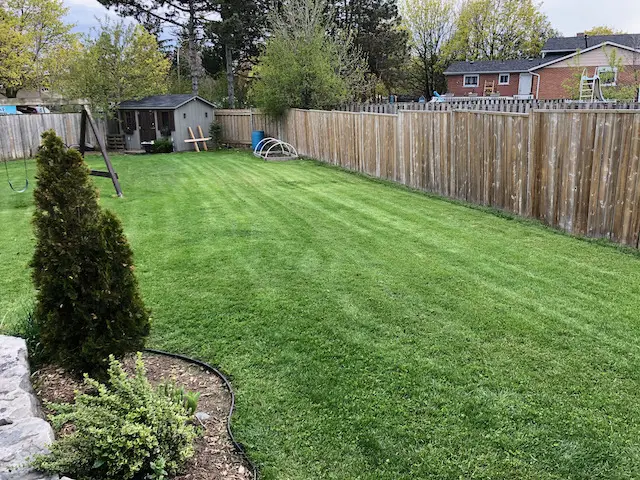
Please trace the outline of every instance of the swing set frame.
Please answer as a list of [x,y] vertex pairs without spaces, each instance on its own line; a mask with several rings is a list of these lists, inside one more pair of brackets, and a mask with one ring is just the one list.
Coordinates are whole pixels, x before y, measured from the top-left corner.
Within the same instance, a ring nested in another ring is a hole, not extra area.
[[[98,144],[107,169],[107,171],[91,170],[89,175],[101,177],[111,178],[115,190],[118,197],[122,197],[123,193],[120,185],[118,176],[112,164],[106,149],[105,143],[98,130],[97,126],[89,108],[86,104],[83,104],[81,114],[80,137],[78,145],[80,153],[84,159],[86,148],[87,124],[93,132]],[[21,189],[16,189],[10,180],[7,160],[4,161],[7,178],[10,188],[17,193],[24,193],[29,187],[26,158],[24,159],[25,179],[25,186]]]
[[107,152],[104,141],[99,132],[88,105],[83,105],[81,116],[81,125],[80,132],[79,151],[84,159],[84,157],[86,146],[86,141],[87,123],[88,123],[97,141],[107,168],[107,172],[95,170],[90,170],[90,175],[102,177],[111,178],[118,197],[122,197],[123,193],[120,185],[118,176],[114,169]]

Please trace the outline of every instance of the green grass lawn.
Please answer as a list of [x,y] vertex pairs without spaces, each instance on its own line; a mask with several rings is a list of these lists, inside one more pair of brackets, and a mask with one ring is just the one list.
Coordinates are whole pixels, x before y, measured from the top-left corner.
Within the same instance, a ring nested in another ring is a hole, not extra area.
[[[114,157],[126,198],[113,198],[109,179],[97,179],[104,205],[118,212],[134,250],[142,292],[153,313],[152,346],[192,355],[220,366],[230,375],[239,396],[234,429],[267,479],[520,479],[640,479],[640,258],[610,247],[571,238],[530,223],[516,221],[374,181],[312,162],[265,163],[244,152]],[[12,194],[8,187],[0,189],[0,321],[7,330],[33,298],[27,265],[33,247],[31,194]],[[13,164],[10,171],[19,177],[19,165]]]

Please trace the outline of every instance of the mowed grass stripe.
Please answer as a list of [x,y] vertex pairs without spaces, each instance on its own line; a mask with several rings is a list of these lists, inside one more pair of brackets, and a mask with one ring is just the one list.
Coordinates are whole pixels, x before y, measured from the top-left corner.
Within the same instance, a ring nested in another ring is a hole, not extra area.
[[[239,396],[234,428],[267,479],[524,478],[632,478],[640,476],[638,407],[640,274],[638,257],[552,232],[534,224],[511,220],[306,161],[267,164],[245,153],[223,152],[113,158],[125,189],[125,199],[112,198],[109,180],[97,179],[106,205],[119,212],[132,243],[143,293],[154,312],[152,345],[198,356],[219,365],[232,375]],[[0,232],[0,247],[29,232],[29,205],[6,192],[0,193],[0,218],[9,217],[9,231]],[[0,300],[2,309],[31,297],[27,275],[13,258],[0,268],[17,299]],[[29,241],[17,248],[22,256],[30,253]]]

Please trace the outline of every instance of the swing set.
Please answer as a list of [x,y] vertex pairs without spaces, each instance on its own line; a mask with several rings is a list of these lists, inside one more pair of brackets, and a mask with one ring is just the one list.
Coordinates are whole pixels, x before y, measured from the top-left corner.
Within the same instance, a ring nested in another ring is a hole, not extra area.
[[[91,170],[89,175],[102,177],[111,178],[115,190],[118,197],[122,197],[123,195],[118,176],[114,169],[106,150],[105,144],[99,132],[88,105],[83,105],[81,115],[80,136],[78,149],[84,159],[85,149],[86,151],[86,142],[87,124],[88,124],[97,140],[103,158],[108,171]],[[8,184],[13,191],[17,193],[23,193],[28,190],[29,184],[27,166],[27,160],[25,157],[24,162],[25,182],[23,188],[16,188],[10,178],[7,159],[4,160],[7,179]]]

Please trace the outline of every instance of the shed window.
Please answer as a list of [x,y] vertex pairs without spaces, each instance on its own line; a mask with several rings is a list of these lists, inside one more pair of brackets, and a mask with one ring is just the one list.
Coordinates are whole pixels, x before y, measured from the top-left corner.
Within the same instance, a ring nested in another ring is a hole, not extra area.
[[464,86],[467,87],[477,87],[479,84],[479,75],[464,75]]
[[167,133],[175,131],[175,127],[174,112],[173,110],[163,110],[158,112],[159,131],[162,132],[167,132]]
[[123,124],[124,130],[126,134],[131,134],[137,129],[137,125],[135,111],[125,110],[123,117]]
[[499,75],[499,85],[508,85],[510,80],[510,74],[508,73],[503,73]]

